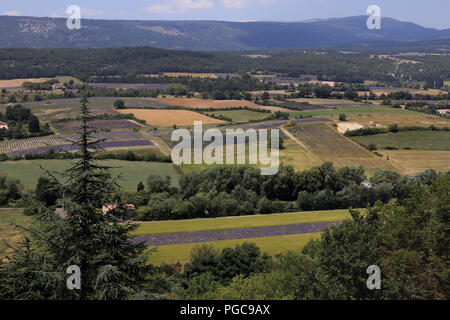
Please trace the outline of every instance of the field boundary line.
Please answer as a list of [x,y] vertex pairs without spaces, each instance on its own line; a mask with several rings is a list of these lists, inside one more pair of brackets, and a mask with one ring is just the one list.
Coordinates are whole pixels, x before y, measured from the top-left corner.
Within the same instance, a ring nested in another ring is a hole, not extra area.
[[313,153],[305,144],[298,139],[283,126],[281,127],[280,127],[283,133],[287,135],[290,139],[297,143],[297,145],[298,145],[304,149],[312,153]]

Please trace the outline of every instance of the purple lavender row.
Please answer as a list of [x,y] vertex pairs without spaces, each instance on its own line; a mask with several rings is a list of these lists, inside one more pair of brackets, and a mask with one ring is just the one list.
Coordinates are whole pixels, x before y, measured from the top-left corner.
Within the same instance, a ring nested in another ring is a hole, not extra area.
[[[89,126],[96,129],[127,129],[140,128],[141,126],[135,123],[128,120],[94,120],[89,122]],[[79,122],[68,122],[64,123],[58,123],[52,124],[56,129],[61,132],[65,132],[76,131],[80,129],[81,123]]]
[[339,224],[339,222],[318,222],[320,223],[303,224],[299,224],[279,226],[253,228],[211,231],[191,232],[144,235],[132,238],[131,241],[138,243],[143,241],[148,246],[157,246],[183,244],[207,242],[229,240],[258,238],[279,236],[301,234],[322,232],[330,226]]
[[[121,140],[135,140],[142,139],[142,137],[139,133],[132,131],[113,131],[109,132],[103,132],[92,134],[93,138],[93,139],[97,139],[102,140],[100,139]],[[79,139],[80,135],[78,134],[70,134],[72,135],[67,135],[63,137],[70,140],[75,140]]]
[[[23,156],[27,154],[40,154],[49,152],[53,149],[55,152],[68,151],[74,151],[78,149],[77,145],[72,145],[66,144],[68,145],[53,146],[49,146],[30,149],[17,151],[6,153],[7,156]],[[109,141],[98,143],[98,147],[99,146],[103,148],[122,147],[147,146],[153,145],[152,143],[146,140],[129,140],[127,141]]]

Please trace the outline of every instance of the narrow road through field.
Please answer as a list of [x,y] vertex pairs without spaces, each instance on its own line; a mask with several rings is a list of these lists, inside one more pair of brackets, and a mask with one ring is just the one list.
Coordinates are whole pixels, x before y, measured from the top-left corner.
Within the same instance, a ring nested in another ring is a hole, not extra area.
[[132,238],[131,241],[136,243],[143,242],[148,246],[159,246],[207,242],[229,240],[258,238],[313,233],[322,232],[331,225],[337,225],[341,222],[317,222],[319,223],[298,224],[278,226],[251,228],[224,230],[205,231],[195,232],[186,232],[166,234],[156,234],[137,236]]

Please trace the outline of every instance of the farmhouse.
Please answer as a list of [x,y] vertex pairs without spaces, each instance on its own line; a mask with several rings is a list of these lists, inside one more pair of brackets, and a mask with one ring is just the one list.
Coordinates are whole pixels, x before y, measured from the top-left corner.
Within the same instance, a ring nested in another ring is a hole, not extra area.
[[4,122],[1,122],[0,120],[0,129],[8,129],[8,124]]
[[53,84],[52,87],[53,90],[64,90],[65,88],[65,86],[60,84]]
[[[117,208],[118,205],[116,204],[104,204],[102,208],[102,213],[106,215],[108,213],[111,211],[112,211]],[[134,205],[135,204],[127,204],[123,205],[123,210],[129,211],[133,211],[136,209]]]
[[446,114],[450,114],[450,109],[440,109],[436,110],[437,112],[438,113],[442,115]]

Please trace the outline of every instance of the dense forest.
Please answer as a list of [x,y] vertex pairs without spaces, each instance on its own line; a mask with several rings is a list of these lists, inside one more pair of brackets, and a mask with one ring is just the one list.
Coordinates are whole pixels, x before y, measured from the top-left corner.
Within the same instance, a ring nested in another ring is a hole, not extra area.
[[[243,73],[260,71],[264,73],[279,73],[291,77],[297,77],[301,75],[316,75],[321,80],[326,80],[361,83],[365,80],[372,80],[395,84],[401,81],[425,81],[432,82],[450,79],[450,57],[445,55],[439,56],[407,57],[420,63],[398,63],[394,60],[374,58],[366,55],[345,55],[337,53],[323,54],[312,51],[305,51],[295,50],[275,52],[271,52],[268,57],[262,58],[250,57],[241,52],[208,52],[174,51],[145,47],[135,48],[95,49],[0,49],[0,79],[51,77],[58,75],[70,75],[80,78],[101,77],[102,81],[113,81],[110,77],[132,78],[144,74],[155,74],[163,72],[194,72]],[[98,83],[98,79],[94,78],[90,80]]]

